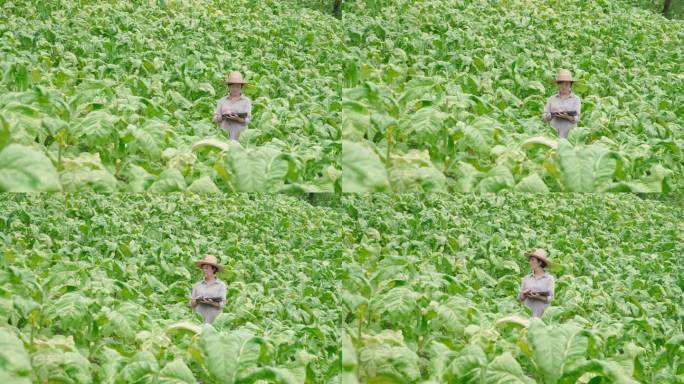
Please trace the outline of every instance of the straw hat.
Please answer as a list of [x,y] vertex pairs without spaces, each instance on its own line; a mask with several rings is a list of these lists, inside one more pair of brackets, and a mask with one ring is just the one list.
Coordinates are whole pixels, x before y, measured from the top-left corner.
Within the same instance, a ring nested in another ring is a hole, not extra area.
[[232,71],[224,81],[225,84],[235,84],[233,83],[240,84],[247,84],[247,83],[243,78],[241,73],[236,71]]
[[555,81],[556,83],[564,81],[565,82],[569,82],[574,83],[576,80],[573,79],[572,74],[569,70],[565,69],[560,69],[558,73],[557,77]]
[[525,257],[526,255],[529,260],[530,257],[534,257],[541,261],[544,265],[543,264],[543,268],[545,268],[551,264],[550,260],[548,259],[548,255],[546,251],[542,249],[537,249],[533,251],[525,253]]
[[204,265],[210,265],[216,267],[218,270],[218,272],[222,272],[224,269],[223,265],[218,264],[218,260],[215,256],[211,255],[205,255],[205,257],[203,260],[197,261],[195,263],[200,269]]

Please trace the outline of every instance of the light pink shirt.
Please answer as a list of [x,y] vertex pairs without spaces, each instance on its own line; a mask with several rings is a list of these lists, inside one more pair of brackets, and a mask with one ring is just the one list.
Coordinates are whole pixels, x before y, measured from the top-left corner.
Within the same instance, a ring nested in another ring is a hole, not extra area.
[[[234,130],[241,130],[247,127],[252,118],[251,109],[251,102],[249,98],[243,95],[242,95],[236,100],[231,100],[228,95],[218,101],[216,110],[214,114],[214,121],[222,127],[225,131],[230,132],[231,128]],[[224,119],[219,122],[221,115],[228,112],[237,113],[248,113],[244,123],[240,123],[229,119]]]
[[205,323],[212,323],[214,319],[222,310],[226,303],[226,285],[221,281],[217,279],[208,284],[205,280],[203,280],[193,286],[192,294],[191,294],[190,299],[195,299],[199,297],[203,297],[207,298],[214,297],[219,297],[222,299],[219,304],[218,308],[202,303],[198,303],[194,310],[202,315]]
[[575,127],[580,118],[581,104],[579,97],[574,94],[571,91],[568,97],[561,98],[560,93],[550,96],[544,109],[544,117],[551,112],[556,112],[577,111],[574,122],[559,118],[555,118],[551,119],[550,124],[554,129],[570,129]]
[[526,298],[522,301],[532,310],[533,317],[540,317],[546,308],[548,307],[554,296],[555,282],[553,276],[545,272],[541,277],[535,277],[533,273],[532,273],[524,277],[521,286],[519,296],[523,293],[522,292],[529,289],[533,292],[549,292],[547,302]]

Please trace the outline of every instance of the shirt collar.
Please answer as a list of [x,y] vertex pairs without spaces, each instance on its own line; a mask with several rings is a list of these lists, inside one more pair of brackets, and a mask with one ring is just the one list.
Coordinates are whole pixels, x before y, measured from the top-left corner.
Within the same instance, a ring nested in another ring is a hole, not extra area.
[[214,279],[214,280],[211,284],[207,284],[206,280],[204,278],[201,282],[201,284],[208,285],[218,284],[219,282],[219,280],[218,279]]
[[[538,278],[541,279],[546,278],[550,275],[545,271],[543,275],[540,277]],[[535,278],[534,273],[535,272],[531,272],[528,276],[534,278]]]

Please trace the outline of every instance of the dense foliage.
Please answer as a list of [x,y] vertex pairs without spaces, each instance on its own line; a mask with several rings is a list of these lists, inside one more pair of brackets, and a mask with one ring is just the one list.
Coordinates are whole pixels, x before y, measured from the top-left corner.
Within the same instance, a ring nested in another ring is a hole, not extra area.
[[[663,12],[665,4],[668,0],[633,0],[630,2],[647,9],[659,13]],[[684,19],[684,2],[676,0],[669,0],[670,6],[669,7],[666,17],[674,18],[679,19]]]
[[[346,45],[342,115],[342,162],[344,191],[487,191],[513,190],[538,192],[555,191],[624,191],[657,192],[681,189],[684,182],[684,21],[665,19],[660,15],[634,6],[634,2],[618,0],[566,0],[412,1],[359,0],[348,3],[344,19]],[[568,140],[557,140],[555,131],[540,119],[547,98],[558,91],[553,81],[559,68],[569,68],[579,80],[572,90],[582,98],[582,114],[578,127],[572,131]]]
[[[684,383],[684,261],[684,199],[642,200],[633,195],[566,195],[498,194],[449,196],[393,195],[377,194],[365,197],[343,196],[343,206],[350,223],[343,236],[345,246],[342,300],[345,310],[343,338],[343,383],[592,383]],[[548,249],[554,265],[549,269],[556,282],[556,298],[539,321],[515,298],[523,276],[530,272],[523,252],[539,247]]]
[[[206,199],[184,195],[107,197],[102,195],[32,196],[1,194],[0,199],[0,247],[2,258],[0,283],[0,383],[197,383],[244,383],[261,382],[298,384],[327,382],[339,373],[339,316],[336,274],[341,256],[337,214],[329,208],[313,207],[297,198],[246,195]],[[192,284],[202,279],[201,271],[191,263],[207,253],[217,255],[227,267],[218,277],[228,284],[227,305],[211,327],[201,328],[201,317],[187,306]]]
[[[204,0],[190,2],[177,0],[93,1],[21,1],[0,1],[0,191],[138,191],[165,192],[189,190],[198,192],[235,191],[275,192],[284,190],[333,191],[339,188],[339,128],[342,36],[339,21],[327,13],[296,6],[296,1],[242,0],[228,2]],[[210,121],[218,99],[228,93],[222,81],[229,70],[240,70],[252,84],[243,90],[252,100],[254,118],[238,144],[226,145],[227,135]]]

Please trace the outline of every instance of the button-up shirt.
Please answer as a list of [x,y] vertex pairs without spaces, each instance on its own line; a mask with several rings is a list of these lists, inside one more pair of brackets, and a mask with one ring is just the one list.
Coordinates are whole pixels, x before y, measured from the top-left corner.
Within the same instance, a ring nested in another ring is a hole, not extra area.
[[544,109],[544,114],[555,112],[577,111],[574,122],[555,117],[550,120],[550,125],[558,131],[564,130],[566,131],[576,126],[580,116],[581,103],[579,97],[574,94],[575,93],[570,92],[569,96],[561,98],[560,93],[554,95],[549,98]]
[[[252,118],[251,111],[251,102],[249,98],[241,94],[237,100],[231,100],[229,96],[225,96],[218,101],[216,110],[214,116],[214,122],[218,123],[226,132],[230,132],[231,128],[237,131],[241,130],[247,127]],[[244,123],[237,122],[230,119],[224,119],[219,122],[221,115],[229,112],[236,113],[248,113]]]
[[226,303],[226,285],[221,281],[217,279],[208,284],[205,279],[194,285],[190,299],[195,299],[201,297],[208,298],[219,297],[222,299],[219,303],[219,308],[206,304],[198,303],[195,310],[203,316],[205,323],[212,323],[214,319],[222,310]]
[[546,302],[525,297],[524,302],[532,311],[533,317],[540,317],[553,298],[554,294],[555,282],[553,276],[545,272],[544,274],[539,277],[535,277],[533,273],[528,275],[523,278],[520,290],[521,293],[529,289],[533,292],[550,292]]

